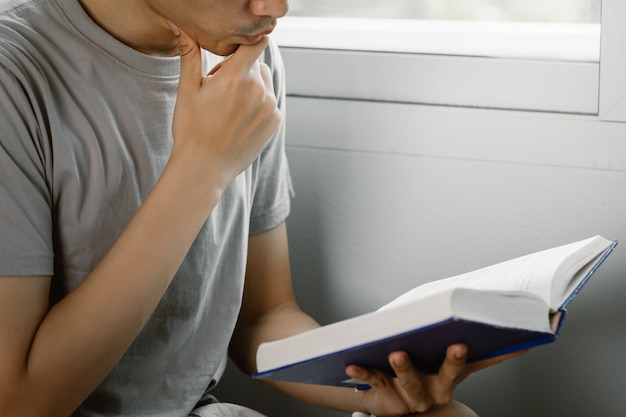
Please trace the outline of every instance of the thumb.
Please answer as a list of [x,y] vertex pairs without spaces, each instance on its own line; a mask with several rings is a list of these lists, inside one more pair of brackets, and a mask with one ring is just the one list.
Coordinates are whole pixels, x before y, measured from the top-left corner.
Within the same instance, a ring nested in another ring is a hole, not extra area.
[[180,28],[170,21],[168,19],[167,24],[172,31],[177,40],[181,63],[179,87],[184,88],[189,85],[195,85],[200,83],[202,76],[202,56],[200,46]]

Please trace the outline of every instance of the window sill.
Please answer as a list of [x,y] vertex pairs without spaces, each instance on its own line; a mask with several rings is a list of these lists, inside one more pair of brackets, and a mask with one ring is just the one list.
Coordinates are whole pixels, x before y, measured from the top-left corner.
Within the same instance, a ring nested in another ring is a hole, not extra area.
[[[599,78],[600,68],[598,60],[600,39],[599,26],[564,25],[581,32],[577,35],[566,35],[566,29],[553,27],[552,42],[539,41],[540,26],[546,31],[545,25],[510,25],[449,22],[420,22],[384,21],[375,23],[371,20],[305,18],[285,18],[279,25],[273,37],[282,50],[287,72],[287,94],[294,96],[484,108],[592,115],[598,115]],[[539,59],[549,51],[560,51],[559,59]],[[584,48],[579,43],[582,38],[586,39]],[[535,36],[528,35],[530,29],[534,30]]]
[[554,61],[599,62],[600,52],[600,24],[575,24],[492,22],[437,21],[377,19],[286,17],[280,21],[274,36],[280,46],[298,48],[407,53],[547,60]]

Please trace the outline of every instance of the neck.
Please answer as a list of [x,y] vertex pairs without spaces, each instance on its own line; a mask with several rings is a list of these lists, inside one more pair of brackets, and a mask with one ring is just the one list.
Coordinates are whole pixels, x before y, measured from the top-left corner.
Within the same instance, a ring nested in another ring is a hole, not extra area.
[[156,13],[145,1],[126,0],[115,2],[108,0],[79,0],[83,8],[96,23],[111,35],[125,44],[138,51],[149,55],[162,56],[173,56],[179,54],[176,41],[164,18]]

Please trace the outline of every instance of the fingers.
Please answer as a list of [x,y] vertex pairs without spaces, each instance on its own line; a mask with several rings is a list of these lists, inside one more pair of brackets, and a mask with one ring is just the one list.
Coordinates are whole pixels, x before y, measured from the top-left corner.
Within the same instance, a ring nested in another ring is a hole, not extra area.
[[408,356],[405,352],[395,352],[389,355],[389,362],[393,369],[398,380],[404,389],[417,395],[420,395],[424,390],[422,379],[422,375],[412,364]]
[[262,63],[260,65],[260,71],[262,80],[265,85],[266,91],[274,92],[272,91],[274,91],[272,74],[270,69],[266,64]]
[[372,388],[371,392],[379,392],[385,399],[386,406],[389,407],[393,404],[397,407],[401,414],[405,414],[409,412],[424,412],[434,405],[435,401],[428,391],[424,377],[418,370],[414,368],[407,354],[403,352],[395,352],[389,355],[389,362],[396,375],[395,379],[383,371],[364,368],[352,365],[348,366],[346,369],[347,374],[353,378],[367,384]]
[[229,72],[236,76],[240,76],[245,74],[257,65],[258,58],[268,45],[269,43],[269,38],[263,37],[258,43],[251,45],[240,45],[232,55],[222,62],[218,64],[209,71],[208,75],[214,75],[222,68],[228,67]]
[[269,38],[265,35],[260,41],[255,44],[249,45],[240,45],[233,54],[223,65],[229,65],[229,70],[235,73],[244,74],[248,72],[256,63],[259,57],[269,44]]
[[[166,22],[170,29],[177,39],[181,65],[180,86],[184,88],[191,85],[196,86],[202,82],[202,56],[201,49],[198,43],[172,22],[168,20]],[[210,71],[208,75],[212,75],[216,73],[223,67],[228,66],[230,72],[236,76],[243,75],[252,69],[256,64],[259,57],[269,44],[269,38],[265,35],[260,41],[255,44],[249,45],[240,45],[233,55],[223,62],[219,64]],[[263,81],[267,81],[265,77]]]
[[429,392],[424,375],[415,368],[411,362],[409,356],[404,352],[394,352],[389,355],[389,362],[395,372],[398,383],[402,387],[401,396],[410,409],[417,412],[425,412],[433,405],[439,402],[434,398],[431,392]]
[[470,373],[466,364],[467,347],[461,343],[448,347],[444,361],[436,375],[426,375],[419,371],[412,363],[408,355],[401,351],[389,354],[389,362],[396,375],[395,381],[391,382],[389,376],[377,371],[361,371],[360,378],[363,379],[374,388],[382,388],[397,385],[397,392],[411,411],[424,412],[434,405],[448,404],[452,401],[455,388]]
[[433,411],[435,415],[447,415],[453,402],[453,394],[457,385],[473,372],[522,354],[522,351],[468,364],[467,359],[468,347],[464,344],[456,344],[448,347],[446,351],[446,356],[437,374],[425,374],[419,371],[412,363],[407,353],[400,351],[391,353],[388,357],[389,363],[397,376],[393,377],[382,371],[363,368],[352,364],[346,368],[346,373],[353,378],[365,384],[369,384],[372,389],[358,395],[363,399],[367,399],[367,409],[375,415],[378,410],[391,415],[407,415],[411,413],[423,413],[427,411]]
[[445,359],[439,370],[438,374],[442,380],[451,384],[455,385],[465,378],[467,374],[466,355],[467,357],[467,346],[460,344],[448,346]]
[[368,385],[372,386],[372,383],[376,384],[377,381],[374,380],[375,374],[379,372],[379,371],[372,370],[364,368],[354,365],[348,365],[345,370],[347,375],[356,380],[360,383],[364,385]]
[[191,87],[196,87],[201,83],[202,77],[202,56],[200,46],[183,31],[173,23],[167,20],[168,25],[177,39],[181,63],[179,88],[184,89]]
[[[196,165],[205,175],[199,177],[217,183],[219,189],[223,189],[252,163],[280,123],[281,116],[272,84],[272,75],[268,66],[257,61],[270,42],[266,36],[254,45],[242,45],[228,58],[212,69],[207,75],[203,75],[202,50],[198,43],[172,22],[167,22],[178,43],[181,64],[177,98],[172,121],[172,133],[174,140],[173,154],[182,155]],[[212,162],[195,164],[204,159]]]

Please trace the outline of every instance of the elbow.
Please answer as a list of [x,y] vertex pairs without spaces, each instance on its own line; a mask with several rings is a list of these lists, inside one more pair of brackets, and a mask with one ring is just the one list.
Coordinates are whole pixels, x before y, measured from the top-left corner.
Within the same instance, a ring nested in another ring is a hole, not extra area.
[[252,375],[256,370],[256,363],[255,356],[250,353],[248,349],[244,349],[240,343],[230,343],[229,350],[229,356],[235,366],[243,373],[248,375]]

